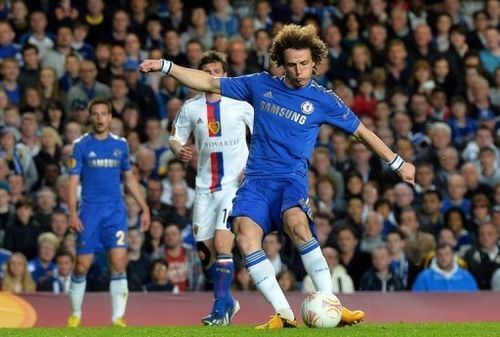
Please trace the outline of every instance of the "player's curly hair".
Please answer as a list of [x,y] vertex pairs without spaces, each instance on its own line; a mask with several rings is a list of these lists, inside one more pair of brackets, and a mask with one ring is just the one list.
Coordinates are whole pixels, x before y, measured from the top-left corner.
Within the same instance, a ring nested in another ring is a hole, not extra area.
[[326,57],[328,53],[328,49],[326,45],[317,34],[316,29],[313,25],[301,26],[293,24],[289,24],[284,26],[274,39],[273,43],[270,49],[270,59],[279,66],[284,66],[284,51],[289,48],[296,49],[310,49],[313,62],[317,65],[321,60]]

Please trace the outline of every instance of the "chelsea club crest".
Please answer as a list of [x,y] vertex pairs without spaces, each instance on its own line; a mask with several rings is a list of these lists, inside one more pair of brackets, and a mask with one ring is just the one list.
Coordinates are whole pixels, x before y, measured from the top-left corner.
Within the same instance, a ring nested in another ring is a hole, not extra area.
[[305,115],[310,115],[314,110],[314,106],[311,102],[307,101],[304,101],[301,105],[301,109],[302,113],[307,114]]

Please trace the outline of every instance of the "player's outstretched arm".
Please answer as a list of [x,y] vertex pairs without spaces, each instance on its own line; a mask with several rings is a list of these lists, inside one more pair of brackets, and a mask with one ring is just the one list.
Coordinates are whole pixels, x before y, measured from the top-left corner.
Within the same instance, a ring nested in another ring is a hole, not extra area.
[[192,69],[176,65],[170,61],[162,59],[158,60],[149,59],[142,62],[139,67],[139,71],[144,73],[160,71],[175,78],[184,85],[192,89],[199,91],[215,93],[220,94],[220,79],[200,70]]
[[79,184],[80,178],[78,175],[69,175],[68,192],[68,199],[69,217],[70,227],[72,231],[81,232],[84,228],[82,223],[77,212],[77,189]]
[[124,172],[125,184],[127,186],[128,190],[132,196],[137,202],[142,209],[141,222],[141,230],[146,232],[149,228],[150,224],[150,211],[143,194],[136,179],[131,170],[129,170]]
[[413,164],[406,162],[397,154],[392,151],[381,139],[368,129],[361,123],[355,133],[353,134],[366,145],[375,153],[387,162],[392,169],[399,174],[402,180],[414,186],[415,172],[415,168]]

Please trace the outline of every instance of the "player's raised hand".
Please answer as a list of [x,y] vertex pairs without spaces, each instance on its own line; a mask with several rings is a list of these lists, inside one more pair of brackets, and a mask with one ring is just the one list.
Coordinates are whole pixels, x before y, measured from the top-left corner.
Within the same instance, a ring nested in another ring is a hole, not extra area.
[[149,209],[145,209],[147,210],[143,210],[141,217],[141,230],[142,232],[146,232],[149,229],[151,220],[150,217],[150,213]]
[[192,158],[193,153],[191,147],[187,145],[184,146],[180,148],[178,155],[178,158],[183,161],[186,162],[190,161]]
[[415,167],[412,163],[404,162],[399,171],[399,175],[403,181],[413,186],[415,186]]
[[160,71],[162,66],[162,60],[158,60],[149,59],[145,60],[139,65],[139,71],[143,73],[153,72]]
[[70,213],[69,215],[70,229],[76,232],[81,232],[84,228],[82,223],[77,213]]

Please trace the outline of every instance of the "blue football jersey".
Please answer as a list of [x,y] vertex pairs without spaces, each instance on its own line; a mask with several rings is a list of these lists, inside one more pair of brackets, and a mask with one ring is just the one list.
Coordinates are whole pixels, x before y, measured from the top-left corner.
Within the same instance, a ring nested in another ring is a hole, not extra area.
[[129,152],[128,145],[125,139],[117,136],[110,133],[106,139],[102,140],[98,140],[90,132],[75,140],[71,160],[69,164],[69,173],[72,175],[79,175],[81,180],[82,190],[82,201],[85,203],[95,203],[118,202],[123,203],[121,190],[122,172],[130,170]]
[[350,134],[354,133],[359,126],[360,122],[356,115],[341,101],[333,91],[324,88],[312,80],[305,87],[294,89],[285,85],[284,78],[274,77],[265,72],[251,75],[229,78],[221,78],[221,94],[225,96],[249,102],[255,109],[254,124],[254,130],[245,175],[266,178],[284,177],[289,174],[295,174],[306,177],[309,165],[309,159],[311,155],[320,129],[320,125],[326,123],[340,128]]

